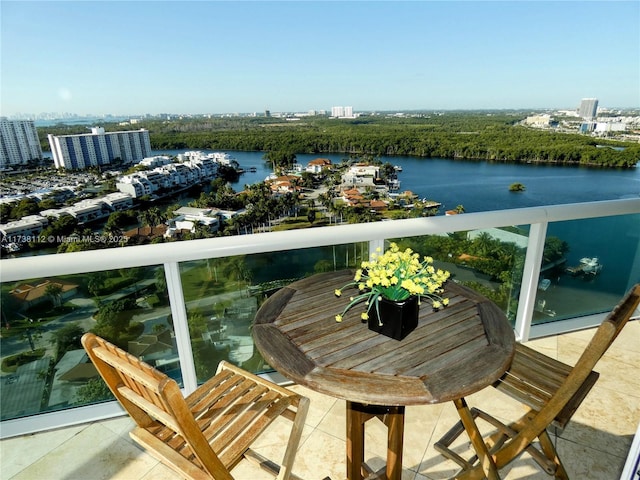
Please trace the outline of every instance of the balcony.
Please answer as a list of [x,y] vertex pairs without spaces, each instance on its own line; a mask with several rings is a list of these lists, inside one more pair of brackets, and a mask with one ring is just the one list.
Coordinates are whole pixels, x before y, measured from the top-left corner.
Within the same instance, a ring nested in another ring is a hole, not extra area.
[[[94,295],[103,306],[128,296],[135,302],[129,315],[145,328],[129,344],[177,379],[188,393],[215,367],[217,355],[224,355],[248,369],[269,375],[269,369],[252,348],[249,329],[253,313],[263,298],[303,270],[305,275],[319,268],[339,269],[354,266],[388,240],[415,242],[441,254],[435,259],[454,272],[454,279],[476,287],[496,301],[511,319],[517,338],[567,363],[573,363],[589,337],[591,327],[597,325],[630,285],[640,280],[640,199],[521,209],[262,234],[5,260],[1,261],[3,294],[19,284],[34,284],[33,280],[52,279],[80,285],[76,293],[49,293],[51,305],[68,306],[57,318],[39,319],[24,309],[10,333],[2,326],[2,360],[10,353],[42,350],[41,360],[50,358],[50,370],[23,374],[2,371],[2,459],[1,479],[40,478],[55,469],[59,478],[175,478],[130,442],[126,434],[131,424],[114,402],[78,402],[75,396],[87,379],[61,380],[61,357],[52,347],[53,334],[72,322],[87,330],[96,326]],[[619,478],[640,418],[637,371],[640,349],[636,346],[640,325],[631,321],[598,366],[602,376],[568,428],[557,437],[558,447],[572,478]],[[344,405],[340,401],[304,390],[313,403],[296,471],[302,478],[344,478]],[[457,417],[452,404],[408,408],[405,447],[406,478],[448,478],[455,469],[433,452],[432,445]],[[470,238],[479,237],[513,245],[510,272],[492,276],[461,260],[458,249],[449,257],[441,251],[443,239],[468,247]],[[490,389],[469,397],[469,404],[490,405],[498,403],[505,415],[516,406]],[[564,273],[582,257],[598,256],[605,268],[597,275]],[[572,237],[564,263],[545,259],[550,237],[563,239]],[[545,478],[525,456],[512,467],[506,478]],[[10,386],[27,378],[42,387],[31,410],[25,412],[30,393]],[[98,292],[87,285],[97,272],[120,284],[110,292]],[[170,342],[150,355],[140,338],[158,336],[168,331]],[[365,455],[374,468],[384,459],[384,452],[372,450]],[[240,478],[262,478],[241,464],[234,473]],[[265,450],[279,447],[276,432],[264,442]],[[163,312],[163,329],[158,327],[158,312]],[[383,435],[373,426],[366,435]],[[212,354],[202,359],[203,344]],[[166,296],[166,303],[155,304],[159,296]],[[384,441],[369,441],[366,445],[384,445]],[[208,282],[195,275],[206,271]],[[221,277],[229,281],[222,288]]]
[[[571,478],[611,480],[620,478],[636,427],[640,421],[640,383],[636,369],[640,362],[640,322],[634,321],[629,323],[599,365],[600,379],[565,431],[553,437]],[[4,440],[0,443],[1,459],[0,479],[5,480],[51,478],[50,473],[56,471],[55,478],[154,480],[177,478],[172,472],[134,445],[127,435],[133,424],[127,416]],[[311,406],[294,473],[306,479],[345,478],[345,402],[295,386],[289,387],[311,397]],[[435,452],[432,445],[458,418],[454,406],[450,403],[432,406],[407,407],[403,479],[449,479],[455,472],[455,465]],[[574,361],[592,334],[591,329],[528,342],[530,346],[568,363]],[[384,428],[376,421],[368,424],[366,460],[374,467],[380,466],[386,457]],[[468,398],[469,404],[485,407],[497,404],[505,416],[518,413],[521,407],[493,389],[488,389]],[[508,469],[504,479],[548,480],[548,476],[540,471],[526,453]],[[268,478],[247,461],[237,466],[233,472],[237,479],[253,479]],[[259,452],[270,455],[283,445],[277,431],[265,437]]]

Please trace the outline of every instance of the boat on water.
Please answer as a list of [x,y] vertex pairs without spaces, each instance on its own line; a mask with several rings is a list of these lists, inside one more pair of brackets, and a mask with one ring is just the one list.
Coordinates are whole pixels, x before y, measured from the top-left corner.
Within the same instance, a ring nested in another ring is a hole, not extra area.
[[551,284],[551,280],[544,278],[539,282],[538,287],[538,289],[542,291],[546,291],[549,287]]
[[597,275],[602,270],[603,266],[599,261],[599,257],[582,257],[578,266],[567,267],[566,271],[574,276],[583,274],[588,275]]
[[403,170],[401,165],[396,165],[395,164],[394,169],[397,172],[401,172]]
[[2,249],[8,253],[14,253],[18,252],[22,249],[22,245],[16,242],[10,242],[6,243],[2,243]]

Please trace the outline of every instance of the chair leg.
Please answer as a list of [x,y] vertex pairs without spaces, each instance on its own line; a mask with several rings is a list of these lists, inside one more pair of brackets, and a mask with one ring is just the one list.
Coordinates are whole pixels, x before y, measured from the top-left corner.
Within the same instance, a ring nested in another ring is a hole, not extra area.
[[464,427],[478,456],[480,464],[485,475],[488,480],[500,480],[494,460],[490,454],[478,428],[464,398],[453,400]]
[[545,429],[539,436],[540,445],[545,455],[551,463],[552,461],[555,466],[555,478],[561,480],[569,480],[568,475],[559,457],[551,439],[547,431]]
[[310,403],[309,399],[305,397],[301,397],[298,404],[296,413],[288,443],[285,452],[280,470],[276,480],[287,480],[291,477],[293,465],[305,423]]

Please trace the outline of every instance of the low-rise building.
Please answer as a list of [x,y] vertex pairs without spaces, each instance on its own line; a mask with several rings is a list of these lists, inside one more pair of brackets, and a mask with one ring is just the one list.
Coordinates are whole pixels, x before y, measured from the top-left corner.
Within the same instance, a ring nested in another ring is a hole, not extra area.
[[101,198],[111,209],[113,211],[125,211],[133,207],[133,199],[131,195],[127,193],[118,192],[114,192],[107,195]]
[[349,170],[342,175],[342,185],[365,186],[375,186],[377,181],[380,177],[379,166],[358,164],[349,168]]
[[307,166],[305,170],[310,173],[317,174],[321,173],[332,168],[332,163],[330,159],[322,158],[318,158],[308,162]]
[[9,222],[5,224],[0,224],[0,234],[2,237],[2,242],[28,243],[34,237],[38,236],[48,224],[48,219],[42,215],[29,215],[15,221]]
[[196,229],[196,225],[203,225],[211,232],[218,232],[221,222],[215,209],[207,208],[181,207],[173,213],[177,216],[168,222],[169,226],[165,235],[172,238],[182,231],[187,231],[194,233]]

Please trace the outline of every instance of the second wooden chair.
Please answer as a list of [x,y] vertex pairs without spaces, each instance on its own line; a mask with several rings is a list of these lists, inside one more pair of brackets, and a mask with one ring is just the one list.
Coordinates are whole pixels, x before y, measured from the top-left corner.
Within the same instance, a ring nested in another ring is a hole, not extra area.
[[[550,425],[563,429],[597,380],[599,374],[592,370],[639,306],[640,300],[640,284],[636,284],[624,297],[600,325],[576,364],[572,367],[519,344],[510,368],[493,387],[529,406],[529,411],[519,419],[507,425],[480,409],[471,408],[473,418],[481,418],[492,425],[497,431],[485,439],[495,469],[499,470],[517,458],[526,450],[546,473],[560,479],[568,480],[568,475],[554,447],[547,430]],[[467,460],[450,448],[454,441],[465,431],[462,422],[458,423],[435,444],[436,450],[463,467],[456,479],[479,479],[484,477],[484,472],[474,456]],[[532,445],[538,439],[541,450]]]

